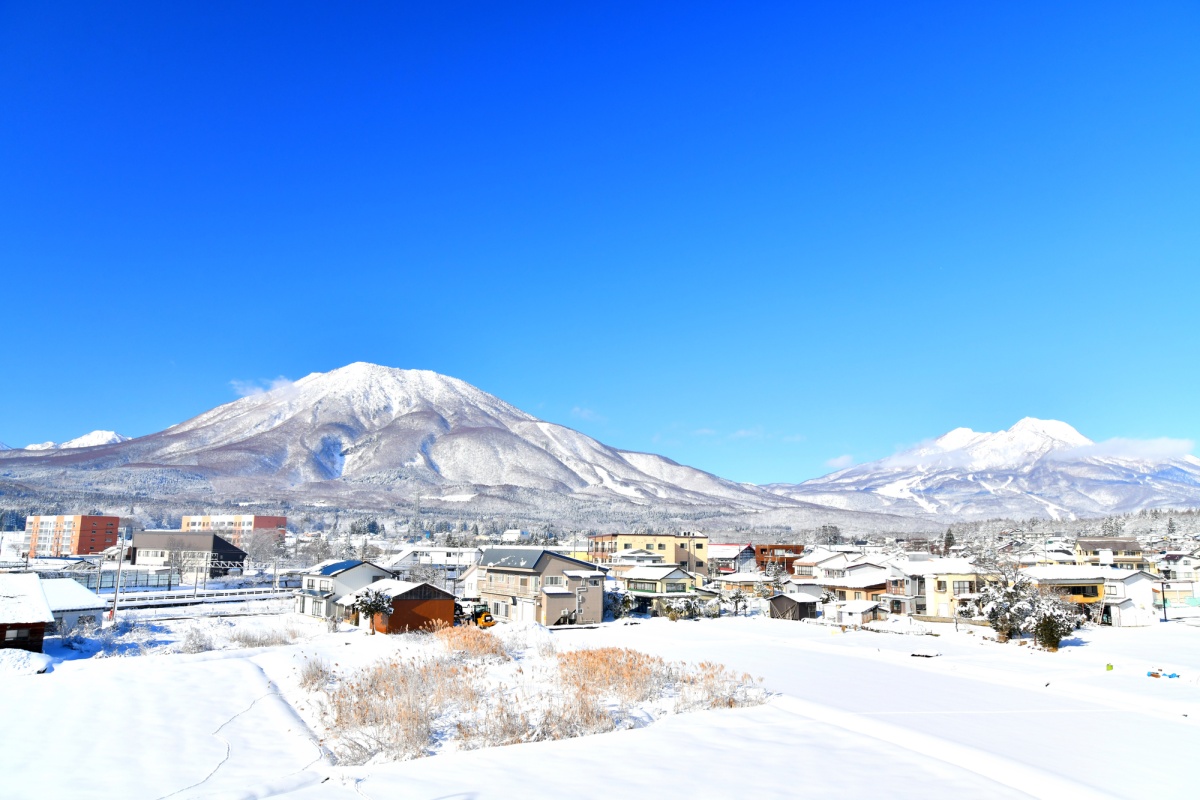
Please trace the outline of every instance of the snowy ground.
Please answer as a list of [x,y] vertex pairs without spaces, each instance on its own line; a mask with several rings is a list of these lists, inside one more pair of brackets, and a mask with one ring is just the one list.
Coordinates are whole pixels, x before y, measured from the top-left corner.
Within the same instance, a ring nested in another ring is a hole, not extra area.
[[[646,727],[581,738],[445,753],[413,761],[330,767],[318,715],[297,679],[303,661],[320,656],[340,670],[355,669],[413,646],[402,638],[329,631],[314,621],[286,614],[194,621],[160,619],[113,637],[106,646],[66,650],[52,640],[48,650],[58,661],[47,675],[0,672],[0,706],[8,723],[0,734],[0,766],[6,798],[108,797],[115,798],[425,798],[600,797],[658,787],[697,797],[877,796],[1062,797],[1193,797],[1192,760],[1200,741],[1200,628],[1181,622],[1134,629],[1088,629],[1055,654],[986,640],[987,628],[927,625],[938,637],[855,631],[756,617],[670,623],[664,619],[553,632],[557,649],[627,646],[673,660],[714,661],[761,676],[776,696],[763,706],[662,716]],[[270,631],[288,627],[294,644],[249,649],[229,640],[234,631]],[[220,650],[193,654],[175,653],[192,631],[205,632]],[[1148,678],[1147,670],[1179,673],[1179,679]]]

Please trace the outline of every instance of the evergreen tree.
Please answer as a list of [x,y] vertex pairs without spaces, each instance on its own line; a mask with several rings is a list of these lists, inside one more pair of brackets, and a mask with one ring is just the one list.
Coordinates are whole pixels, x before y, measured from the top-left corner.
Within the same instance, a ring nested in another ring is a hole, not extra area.
[[1177,531],[1177,526],[1174,518],[1169,518],[1167,526],[1167,536],[1172,537],[1176,535]]
[[365,615],[369,621],[370,634],[375,635],[375,616],[380,615],[386,618],[391,614],[393,609],[391,597],[382,592],[368,588],[363,591],[351,608],[361,615]]
[[943,555],[947,555],[950,553],[950,549],[956,544],[956,541],[952,530],[948,528],[945,534],[943,542]]

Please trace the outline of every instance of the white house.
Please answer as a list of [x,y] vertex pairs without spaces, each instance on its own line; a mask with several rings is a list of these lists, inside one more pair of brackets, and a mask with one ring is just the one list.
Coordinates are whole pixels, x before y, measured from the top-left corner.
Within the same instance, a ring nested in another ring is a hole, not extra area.
[[295,612],[329,619],[335,615],[335,603],[342,597],[365,587],[378,580],[393,577],[392,572],[369,561],[332,559],[318,564],[301,574],[301,588],[295,594]]
[[1155,600],[1155,588],[1159,581],[1157,577],[1145,571],[1139,570],[1133,571],[1113,568],[1106,577],[1104,587],[1104,606],[1101,621],[1116,627],[1146,626],[1153,624],[1157,618],[1154,606]]
[[54,618],[56,626],[59,632],[67,631],[79,625],[99,625],[109,603],[71,578],[41,579],[41,587]]
[[500,539],[501,543],[510,544],[518,544],[529,539],[531,535],[527,531],[516,529],[509,529],[502,533]]

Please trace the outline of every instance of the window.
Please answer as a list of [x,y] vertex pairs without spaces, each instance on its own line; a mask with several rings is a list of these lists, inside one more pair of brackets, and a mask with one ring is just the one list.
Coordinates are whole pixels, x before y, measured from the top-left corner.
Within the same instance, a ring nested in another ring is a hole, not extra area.
[[544,583],[547,586],[564,586],[564,580],[563,576],[545,576]]
[[624,543],[623,548],[624,549],[632,549],[632,543]]
[[696,542],[695,547],[696,550],[700,550],[704,549],[704,544],[702,543],[697,543]]
[[529,579],[526,577],[519,577],[519,587],[526,590],[529,586]]
[[942,580],[936,581],[936,592],[947,592],[947,582]]
[[658,589],[656,585],[653,581],[641,581],[631,580],[628,584],[629,591],[654,592]]
[[960,595],[974,593],[976,588],[974,581],[953,581],[953,593],[956,595]]
[[23,628],[11,628],[5,631],[5,640],[10,641],[20,639],[26,639],[30,637],[30,630]]
[[837,593],[838,600],[842,601],[846,601],[846,592],[843,590],[839,590]]
[[665,544],[660,542],[657,546],[658,551],[659,550],[665,550]]
[[857,600],[862,600],[863,598],[863,593],[860,591],[855,591],[854,594],[854,599]]
[[665,589],[666,592],[687,592],[687,587],[686,583],[671,582],[666,584]]
[[701,560],[697,560],[695,565],[699,568],[701,568],[705,567],[705,562]]
[[588,581],[590,586],[597,587],[601,584],[598,578],[593,578]]

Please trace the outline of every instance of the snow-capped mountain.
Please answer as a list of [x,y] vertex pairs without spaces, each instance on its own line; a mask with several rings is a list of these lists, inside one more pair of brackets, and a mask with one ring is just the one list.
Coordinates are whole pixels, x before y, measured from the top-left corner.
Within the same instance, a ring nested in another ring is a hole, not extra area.
[[[82,436],[60,443],[49,441],[43,443],[28,445],[23,449],[31,451],[73,449],[113,444],[128,441],[131,437],[124,436],[113,431],[101,430],[96,430]],[[10,449],[5,447],[0,449]]]
[[427,371],[394,369],[366,363],[356,363],[223,405],[158,433],[81,450],[61,446],[46,451],[10,451],[0,456],[0,475],[27,482],[49,479],[167,493],[235,495],[303,492],[311,496],[374,493],[392,493],[386,504],[394,506],[420,493],[427,501],[467,502],[479,495],[505,498],[567,495],[637,505],[670,505],[751,508],[778,508],[782,499],[755,486],[734,483],[656,455],[616,450],[565,426],[542,421],[458,379]]
[[1181,453],[1162,455],[1115,443],[1095,443],[1064,422],[1024,418],[1009,429],[995,433],[981,433],[960,427],[934,440],[881,460],[856,466],[796,485],[777,484],[765,487],[782,496],[852,510],[933,516],[946,519],[1011,517],[1078,518],[1164,506],[1189,506],[1200,502],[1200,459]]

